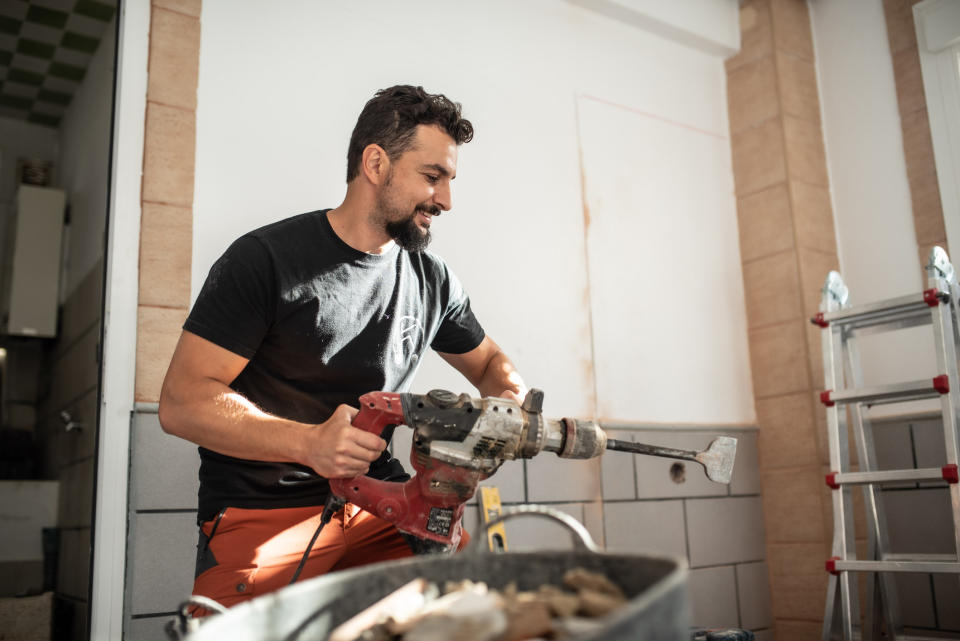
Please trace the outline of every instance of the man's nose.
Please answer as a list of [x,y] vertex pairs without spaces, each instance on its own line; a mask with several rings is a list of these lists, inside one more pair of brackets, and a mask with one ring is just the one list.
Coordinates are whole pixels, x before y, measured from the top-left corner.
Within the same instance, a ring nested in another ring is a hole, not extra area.
[[452,206],[452,196],[449,182],[444,182],[436,187],[434,194],[434,202],[442,211],[449,211]]

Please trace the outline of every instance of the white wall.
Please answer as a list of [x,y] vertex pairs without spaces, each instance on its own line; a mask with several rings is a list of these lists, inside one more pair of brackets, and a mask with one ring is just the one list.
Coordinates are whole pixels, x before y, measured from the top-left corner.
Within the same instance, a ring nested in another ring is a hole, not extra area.
[[61,137],[58,184],[67,191],[71,214],[67,243],[66,262],[64,266],[65,282],[61,283],[61,302],[65,300],[104,253],[104,236],[106,221],[114,58],[116,38],[114,20],[106,28],[98,48],[91,61],[82,84],[76,92],[61,124]]
[[[922,291],[926,279],[919,263],[891,56],[881,0],[832,0],[809,2],[813,30],[827,160],[838,239],[841,269],[855,305]],[[866,383],[873,384],[911,380],[936,375],[932,338],[929,326],[864,338],[862,360]],[[890,406],[879,413],[899,413],[905,406]]]
[[[726,263],[710,265],[721,277],[727,304],[708,311],[722,318],[716,341],[702,349],[650,331],[627,332],[629,341],[658,344],[695,370],[708,363],[730,377],[741,394],[731,404],[725,386],[680,390],[681,381],[656,376],[656,362],[605,362],[592,351],[598,329],[591,323],[591,294],[612,288],[612,282],[588,282],[582,180],[590,185],[592,168],[581,163],[576,96],[591,96],[641,113],[635,134],[654,121],[719,134],[720,153],[696,167],[675,167],[658,175],[666,191],[694,191],[706,181],[713,199],[701,215],[717,214],[712,226],[671,225],[677,212],[663,207],[658,232],[625,225],[626,242],[591,250],[591,266],[608,252],[641,255],[675,245],[679,256],[690,243],[724,242],[723,256],[738,255],[726,114],[725,75],[721,59],[570,4],[552,0],[447,4],[426,1],[399,3],[243,3],[209,0],[203,6],[198,111],[193,290],[195,296],[211,264],[236,235],[291,214],[338,205],[344,192],[345,151],[358,112],[376,89],[398,83],[419,84],[460,101],[476,128],[476,139],[461,150],[453,211],[436,221],[434,249],[449,262],[468,288],[481,323],[516,361],[529,385],[544,388],[549,414],[589,415],[612,408],[604,418],[639,421],[679,420],[714,423],[754,422],[746,346],[741,275]],[[635,264],[618,278],[659,283],[661,287],[629,292],[637,308],[668,325],[680,309],[663,313],[667,293],[689,284],[672,263],[652,265],[653,272],[639,271]],[[641,169],[660,149],[638,137],[604,138],[600,131],[583,142],[602,158],[605,149]],[[435,358],[426,362],[414,387],[467,389],[466,383]],[[620,402],[600,407],[594,393],[596,372],[625,381],[616,391]],[[624,209],[607,210],[603,215],[608,226],[644,205],[645,193],[628,190]],[[700,143],[671,137],[680,156],[694,154]],[[646,399],[665,398],[677,412],[647,410]],[[683,413],[682,402],[693,394],[700,396],[695,411]],[[622,317],[617,328],[634,328],[636,318]]]

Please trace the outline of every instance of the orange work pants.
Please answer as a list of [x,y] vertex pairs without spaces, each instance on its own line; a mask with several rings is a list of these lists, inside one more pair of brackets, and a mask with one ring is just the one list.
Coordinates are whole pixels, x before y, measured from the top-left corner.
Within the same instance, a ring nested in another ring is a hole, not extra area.
[[[197,569],[193,593],[213,599],[224,606],[229,607],[288,585],[320,521],[322,506],[297,508],[255,509],[227,508],[218,518],[201,524],[198,546]],[[304,580],[330,572],[373,563],[413,556],[411,548],[390,523],[349,503],[326,524],[313,546],[298,580]],[[464,531],[461,549],[469,539]]]

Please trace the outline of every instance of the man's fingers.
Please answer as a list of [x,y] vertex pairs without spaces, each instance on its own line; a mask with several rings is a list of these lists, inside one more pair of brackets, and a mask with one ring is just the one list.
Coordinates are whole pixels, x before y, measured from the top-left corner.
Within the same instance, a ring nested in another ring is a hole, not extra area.
[[385,440],[374,434],[358,428],[351,427],[348,434],[350,441],[360,447],[368,450],[375,451],[377,456],[385,449],[387,445]]

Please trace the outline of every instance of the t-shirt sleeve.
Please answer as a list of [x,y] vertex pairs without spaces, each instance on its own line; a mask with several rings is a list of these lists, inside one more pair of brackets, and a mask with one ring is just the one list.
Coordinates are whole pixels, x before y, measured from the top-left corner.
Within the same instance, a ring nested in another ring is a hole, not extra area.
[[436,351],[453,354],[465,353],[479,346],[485,336],[485,332],[472,311],[469,298],[456,276],[441,262],[441,271],[443,281],[441,286],[446,304],[439,328],[430,346]]
[[256,352],[273,321],[276,297],[276,282],[272,259],[264,246],[255,237],[245,236],[235,241],[212,267],[183,328],[249,360]]

